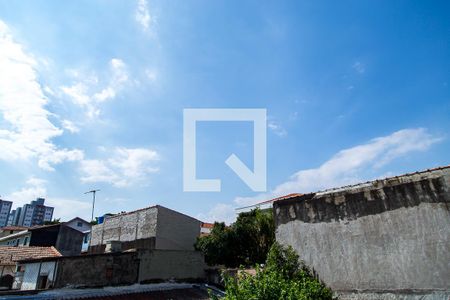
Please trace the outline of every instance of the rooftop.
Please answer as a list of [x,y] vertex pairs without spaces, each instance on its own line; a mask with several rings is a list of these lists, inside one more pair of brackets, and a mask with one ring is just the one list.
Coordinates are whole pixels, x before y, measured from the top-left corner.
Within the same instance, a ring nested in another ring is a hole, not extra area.
[[17,261],[28,259],[37,259],[47,257],[60,257],[61,255],[57,249],[52,246],[50,247],[16,247],[2,246],[0,249],[0,265],[15,265]]

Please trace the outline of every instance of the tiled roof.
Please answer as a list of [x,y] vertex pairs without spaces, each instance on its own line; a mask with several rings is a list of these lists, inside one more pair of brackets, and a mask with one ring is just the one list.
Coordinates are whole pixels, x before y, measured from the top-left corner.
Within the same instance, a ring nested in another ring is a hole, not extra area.
[[57,257],[61,256],[58,250],[52,246],[50,247],[12,247],[0,246],[0,265],[15,265],[15,262],[18,261],[28,259],[35,259],[49,257]]
[[5,231],[20,231],[28,229],[28,227],[18,226],[7,226],[0,228],[0,230]]
[[202,223],[201,226],[203,228],[213,228],[214,226],[214,224],[210,223]]

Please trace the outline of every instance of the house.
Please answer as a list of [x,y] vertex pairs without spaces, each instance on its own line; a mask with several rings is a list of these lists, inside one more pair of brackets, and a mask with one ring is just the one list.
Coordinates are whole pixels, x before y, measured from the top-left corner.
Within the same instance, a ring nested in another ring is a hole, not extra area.
[[58,251],[64,255],[77,255],[81,253],[82,246],[84,241],[85,233],[84,233],[66,225],[65,223],[58,224],[34,227],[0,238],[0,250],[6,246],[34,246],[47,247],[54,246]]
[[89,222],[79,217],[76,217],[66,222],[64,222],[65,225],[82,232],[90,231],[92,226],[93,225]]
[[9,235],[0,238],[0,247],[7,246],[29,246],[30,241],[31,237],[31,233],[28,229],[24,229],[26,230],[19,231]]
[[77,217],[69,221],[63,223],[65,224],[65,225],[70,227],[83,233],[83,238],[81,252],[87,252],[88,250],[91,235],[91,231],[92,225],[91,223],[81,218]]
[[53,246],[63,255],[80,255],[84,237],[84,233],[71,227],[66,225],[65,223],[60,223],[62,224],[57,224],[30,228],[31,236],[29,246]]
[[13,234],[29,229],[27,227],[19,226],[6,226],[0,229],[0,238]]
[[207,223],[203,222],[202,224],[201,222],[200,236],[206,236],[210,234],[212,229],[214,226],[214,224],[212,223]]
[[156,205],[150,207],[126,213],[119,214],[106,218],[103,223],[92,227],[92,234],[89,249],[89,253],[104,253],[107,243],[112,242],[121,242],[121,250],[134,249],[155,249],[178,250],[194,250],[194,244],[200,233],[201,221],[173,210],[164,207],[160,205]]
[[23,279],[23,274],[24,270],[20,268],[16,270],[16,262],[20,260],[27,259],[34,259],[48,257],[56,257],[62,255],[53,247],[24,247],[21,246],[17,247],[2,247],[0,253],[0,286],[3,288],[11,288],[13,284],[13,280],[15,276],[21,280]]

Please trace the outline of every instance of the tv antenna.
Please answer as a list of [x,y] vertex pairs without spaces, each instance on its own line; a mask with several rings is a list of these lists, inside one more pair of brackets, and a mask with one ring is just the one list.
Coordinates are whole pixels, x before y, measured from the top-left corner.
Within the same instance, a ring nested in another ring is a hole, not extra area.
[[93,194],[92,211],[91,221],[94,221],[94,212],[95,202],[96,196],[96,192],[100,191],[100,189],[95,189],[84,193],[85,194],[91,193]]

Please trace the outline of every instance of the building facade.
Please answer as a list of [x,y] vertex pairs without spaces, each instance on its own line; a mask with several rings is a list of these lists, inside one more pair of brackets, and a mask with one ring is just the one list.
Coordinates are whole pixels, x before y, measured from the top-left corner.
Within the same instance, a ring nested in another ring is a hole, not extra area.
[[43,225],[45,221],[50,221],[52,220],[54,208],[45,205],[45,198],[38,198],[29,204],[25,204],[22,208],[18,208],[10,213],[7,222],[8,225],[17,226],[21,226],[30,227],[38,225]]
[[6,226],[8,222],[8,218],[11,210],[12,204],[12,202],[11,201],[1,200],[0,198],[0,227],[2,227]]
[[194,244],[200,233],[201,222],[196,219],[159,205],[131,212],[119,214],[105,219],[103,223],[92,227],[92,231],[89,252],[94,253],[103,253],[108,242],[120,242],[122,250],[135,249],[194,250]]

